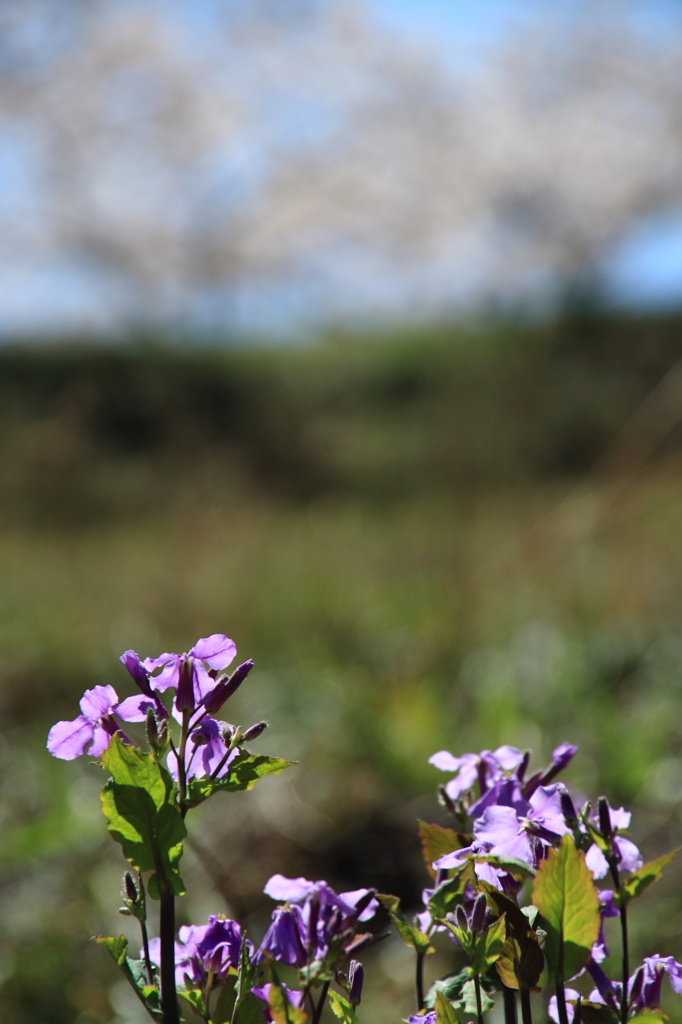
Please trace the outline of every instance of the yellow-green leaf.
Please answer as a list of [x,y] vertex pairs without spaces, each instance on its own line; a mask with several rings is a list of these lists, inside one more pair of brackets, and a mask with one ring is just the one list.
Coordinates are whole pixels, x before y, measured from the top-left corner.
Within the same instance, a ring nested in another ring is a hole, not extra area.
[[330,989],[328,995],[332,1012],[345,1024],[357,1024],[357,1018],[352,1004],[342,995]]
[[440,991],[437,991],[435,1000],[436,1016],[436,1024],[459,1024],[457,1015],[452,1005],[443,995]]
[[391,895],[383,894],[377,894],[377,898],[388,912],[394,925],[404,942],[409,946],[413,947],[423,954],[436,952],[431,945],[429,937],[419,929],[409,924],[399,907],[399,898]]
[[168,771],[155,761],[153,756],[122,742],[116,733],[102,756],[102,763],[112,776],[101,791],[102,808],[112,837],[121,844],[124,855],[138,871],[156,871],[159,885],[152,881],[148,888],[151,896],[155,899],[164,878],[176,895],[182,895],[186,891],[178,870],[186,829],[177,803],[173,781]]
[[471,842],[471,836],[463,834],[436,824],[431,824],[418,820],[419,833],[421,841],[423,855],[427,870],[433,879],[436,873],[432,867],[433,862],[443,856],[456,850],[469,846]]
[[550,851],[546,859],[541,862],[534,885],[532,900],[542,916],[547,933],[544,951],[550,970],[555,977],[568,978],[579,972],[586,964],[599,931],[600,921],[599,898],[583,853],[577,849],[572,835],[566,834],[562,839],[558,848]]
[[206,778],[195,779],[190,782],[187,792],[187,802],[190,807],[197,806],[214,793],[219,792],[232,792],[252,789],[261,778],[276,774],[297,763],[265,755],[251,754],[243,749],[231,763],[227,774],[216,779]]
[[648,887],[659,879],[665,867],[675,858],[682,848],[679,847],[669,853],[645,864],[637,871],[630,875],[620,888],[615,901],[618,906],[622,906],[645,891]]

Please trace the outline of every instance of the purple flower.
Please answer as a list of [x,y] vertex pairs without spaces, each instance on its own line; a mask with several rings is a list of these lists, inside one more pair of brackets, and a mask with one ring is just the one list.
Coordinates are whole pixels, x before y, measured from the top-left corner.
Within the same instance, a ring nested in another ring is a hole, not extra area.
[[[566,1007],[568,1024],[572,1024],[575,1014],[575,1001],[581,997],[577,991],[567,987],[565,990]],[[548,1010],[550,1018],[557,1024],[560,1024],[560,1019],[558,1011],[557,998],[554,994],[550,1000]]]
[[[210,717],[206,717],[190,734],[188,744],[189,753],[186,759],[186,779],[198,778],[214,774],[228,753],[228,748],[224,741],[220,724]],[[234,748],[215,777],[222,777],[227,773],[234,758],[238,756],[239,750]],[[168,755],[167,762],[170,774],[177,781],[178,775],[176,755],[172,750]]]
[[312,882],[304,878],[290,879],[278,874],[271,877],[264,890],[267,895],[287,902],[273,913],[273,921],[261,945],[261,952],[268,952],[282,962],[302,967],[311,959],[325,959],[333,945],[347,955],[357,950],[369,937],[355,934],[357,924],[372,917],[379,906],[371,890],[363,889],[337,894],[323,881]]
[[631,1001],[631,1008],[639,1010],[657,1008],[660,1004],[661,990],[663,974],[667,973],[674,992],[682,996],[682,964],[678,963],[672,956],[666,957],[655,955],[644,959],[642,965],[629,980],[628,990]]
[[470,814],[475,817],[487,806],[495,801],[500,788],[505,780],[514,776],[525,762],[525,755],[516,748],[504,744],[493,752],[485,750],[479,755],[469,753],[457,758],[445,750],[438,752],[428,759],[431,764],[443,771],[456,773],[456,777],[446,784],[445,791],[448,797],[454,801],[461,799],[464,795],[471,792],[478,782],[480,790],[479,800],[470,807]]
[[161,671],[158,675],[149,677],[152,689],[162,691],[170,687],[178,689],[181,665],[189,659],[193,660],[192,668],[195,702],[199,703],[215,685],[214,678],[209,674],[209,670],[222,671],[231,663],[236,655],[236,646],[233,641],[221,634],[214,634],[209,637],[200,639],[187,653],[181,654],[164,653],[156,658],[146,658],[141,664],[150,673],[161,667]]
[[436,1011],[431,1011],[424,1015],[412,1015],[407,1020],[407,1024],[436,1024],[437,1018]]
[[[176,984],[184,987],[186,974],[193,984],[202,988],[207,980],[209,972],[213,972],[213,985],[219,985],[224,981],[231,967],[238,968],[243,938],[239,924],[221,915],[211,915],[208,919],[208,924],[201,926],[190,925],[179,928],[179,942],[175,942],[175,962]],[[156,938],[150,941],[150,957],[153,963],[160,967],[160,939]],[[247,940],[247,946],[251,955],[253,948]]]
[[[633,872],[639,869],[643,863],[643,859],[637,847],[630,841],[619,836],[618,832],[629,827],[631,814],[622,808],[614,809],[609,807],[607,803],[602,801],[602,817],[606,817],[606,821],[601,824],[606,824],[609,835],[605,836],[610,843],[612,853],[619,871]],[[596,844],[592,844],[586,854],[586,862],[595,879],[603,878],[609,872],[609,864],[606,857]],[[599,818],[593,814],[592,818],[595,824],[599,824]]]
[[606,946],[604,931],[604,918],[611,918],[619,916],[619,911],[615,905],[613,890],[602,890],[598,892],[600,903],[600,917],[601,915],[600,927],[598,936],[592,948],[591,956],[594,963],[600,964],[609,956],[609,952]]
[[[561,809],[561,792],[559,784],[548,787],[539,787],[532,795],[529,801],[517,801],[515,806],[492,806],[486,809],[483,814],[474,824],[475,848],[500,856],[513,857],[534,865],[537,860],[535,844],[551,845],[569,830]],[[442,857],[435,865],[445,867]]]
[[[301,1007],[303,1000],[303,992],[289,989],[286,985],[281,986],[290,1005],[294,1007]],[[251,990],[253,995],[267,1004],[269,1003],[269,994],[272,986],[269,982],[261,987],[255,987]],[[271,1014],[267,1005],[263,1008],[264,1010],[265,1020],[270,1024],[273,1020]]]
[[523,786],[524,797],[529,798],[539,786],[548,786],[553,780],[570,762],[578,751],[578,747],[567,742],[563,742],[553,751],[551,763],[547,768],[534,774]]
[[119,703],[117,693],[111,685],[95,687],[91,690],[86,690],[80,702],[81,715],[71,721],[60,721],[53,726],[48,734],[47,748],[52,755],[61,759],[71,760],[87,752],[92,756],[100,756],[108,746],[112,735],[121,730],[114,716],[124,721],[140,722],[146,719],[148,709],[155,707],[154,700],[143,694],[132,696]]

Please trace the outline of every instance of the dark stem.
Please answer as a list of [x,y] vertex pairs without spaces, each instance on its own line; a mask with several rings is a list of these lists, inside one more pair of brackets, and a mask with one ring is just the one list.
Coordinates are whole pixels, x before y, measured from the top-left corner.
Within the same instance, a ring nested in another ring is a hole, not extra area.
[[504,1006],[505,1024],[517,1024],[517,1016],[516,995],[514,990],[504,987],[503,992]]
[[628,1013],[628,992],[629,970],[629,950],[628,935],[627,912],[626,905],[624,902],[620,910],[621,929],[622,937],[622,960],[623,964],[622,985],[621,1018],[623,1024],[627,1023]]
[[161,891],[160,900],[161,993],[161,1005],[163,1016],[163,1024],[180,1024],[179,1013],[175,982],[175,928],[174,895],[166,883]]
[[530,999],[530,991],[526,988],[520,988],[520,995],[522,1018],[522,1024],[532,1024],[531,1006]]
[[416,1010],[418,1015],[424,1005],[423,969],[425,953],[417,949],[416,960],[415,989]]
[[314,1013],[312,1024],[319,1024],[325,1003],[330,983],[328,980],[323,986],[321,996]]
[[477,1024],[482,1024],[483,1016],[480,986],[480,980],[478,975],[474,975],[474,981],[476,998],[477,1012]]
[[559,1024],[569,1024],[568,1020],[563,980],[559,977],[556,981],[555,992],[556,990],[557,1005],[559,1020]]
[[140,900],[143,910],[143,916],[140,923],[142,938],[144,959],[147,981],[148,985],[153,985],[154,982],[149,950],[148,936],[146,924],[146,895],[143,880],[140,872],[138,872],[138,891],[140,894]]
[[181,807],[184,807],[186,792],[186,747],[188,735],[188,728],[190,713],[186,710],[182,712],[183,716],[179,748],[177,753],[178,783],[178,801]]

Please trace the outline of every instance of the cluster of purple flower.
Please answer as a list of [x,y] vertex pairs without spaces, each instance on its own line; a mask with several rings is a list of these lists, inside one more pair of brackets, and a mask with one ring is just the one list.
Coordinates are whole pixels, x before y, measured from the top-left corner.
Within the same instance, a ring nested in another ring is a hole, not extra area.
[[[90,756],[100,756],[107,748],[113,735],[118,733],[125,742],[130,742],[118,722],[145,722],[151,712],[156,722],[164,723],[170,714],[159,694],[169,689],[175,690],[171,713],[178,722],[186,721],[188,728],[188,743],[184,761],[185,779],[210,775],[220,777],[228,771],[230,762],[237,754],[233,727],[212,717],[236,691],[253,667],[253,660],[242,662],[229,677],[225,672],[236,656],[236,645],[222,633],[200,639],[187,653],[181,655],[165,653],[156,658],[141,659],[133,650],[126,651],[120,659],[141,692],[119,702],[117,693],[111,685],[95,687],[86,691],[80,703],[82,714],[72,721],[59,721],[49,732],[47,744],[49,752],[60,759],[71,760],[87,752]],[[265,727],[265,723],[257,723],[239,738],[245,741],[255,739]],[[177,753],[172,749],[168,756],[169,769],[174,778],[178,777]]]

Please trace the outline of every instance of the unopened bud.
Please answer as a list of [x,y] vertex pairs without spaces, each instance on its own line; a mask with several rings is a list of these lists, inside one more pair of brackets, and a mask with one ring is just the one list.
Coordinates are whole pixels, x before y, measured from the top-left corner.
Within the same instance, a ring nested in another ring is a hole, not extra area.
[[179,663],[178,672],[178,683],[176,699],[176,707],[179,712],[193,711],[195,707],[193,684],[193,661],[191,657],[187,657]]
[[469,923],[465,912],[462,906],[458,904],[455,914],[457,926],[461,931],[469,931]]
[[146,731],[148,740],[151,746],[158,741],[158,728],[153,708],[148,708],[146,720]]
[[219,724],[221,737],[226,745],[229,746],[236,732],[235,726],[227,722],[221,721]]
[[250,742],[258,738],[264,732],[268,725],[264,720],[253,725],[243,733],[243,741],[246,743]]
[[200,728],[190,734],[190,740],[195,746],[204,745],[209,742],[209,738]]
[[127,899],[133,903],[137,902],[138,894],[134,881],[130,873],[126,872],[124,876],[124,886]]
[[562,812],[566,821],[570,823],[577,820],[577,816],[574,804],[570,795],[565,789],[560,792],[560,803]]
[[531,755],[531,751],[527,750],[525,753],[517,771],[517,777],[520,783],[523,783],[525,773],[528,767]]
[[447,809],[450,813],[454,814],[458,813],[455,805],[447,793],[445,785],[438,786],[439,800]]
[[237,667],[230,677],[219,683],[204,699],[204,705],[207,711],[212,715],[218,712],[222,706],[236,691],[254,666],[253,660],[249,659]]
[[605,797],[599,797],[598,804],[598,814],[600,829],[603,835],[607,840],[612,838],[613,833],[608,802]]
[[363,966],[359,961],[351,960],[348,973],[349,989],[349,1001],[355,1006],[361,1002],[361,996],[364,979],[364,970]]
[[485,894],[480,894],[475,901],[472,913],[472,922],[471,927],[473,932],[478,933],[483,930],[486,915],[487,905]]
[[640,966],[635,974],[630,987],[629,997],[631,1006],[636,1004],[641,994],[644,981],[644,969]]

